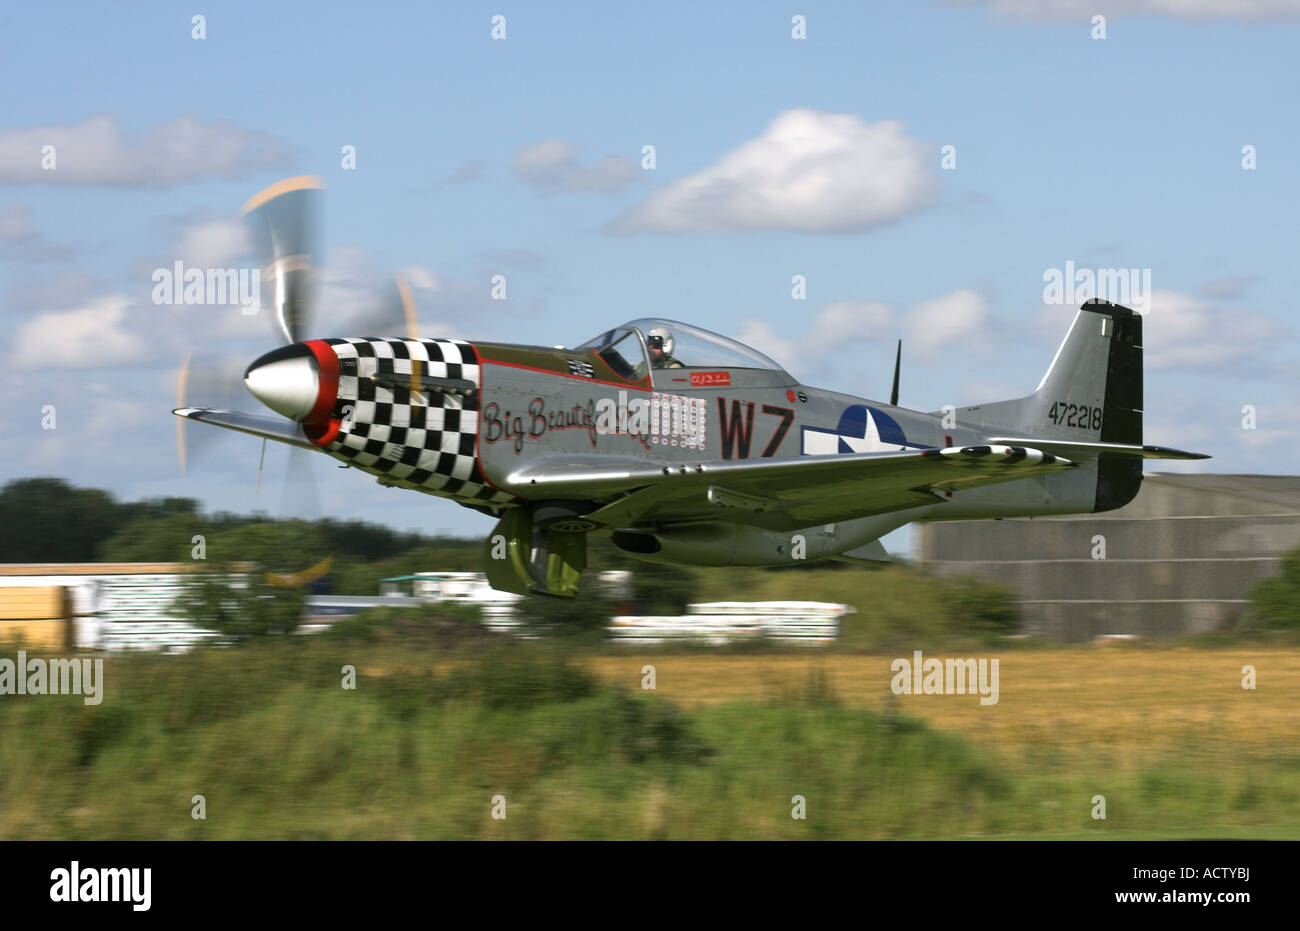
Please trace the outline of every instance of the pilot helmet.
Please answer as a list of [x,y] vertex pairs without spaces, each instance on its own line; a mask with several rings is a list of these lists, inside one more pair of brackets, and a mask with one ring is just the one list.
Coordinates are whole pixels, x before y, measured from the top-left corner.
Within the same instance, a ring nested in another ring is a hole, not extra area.
[[656,326],[650,330],[647,336],[647,345],[652,349],[661,349],[665,355],[671,356],[674,346],[674,340],[669,330],[663,326]]

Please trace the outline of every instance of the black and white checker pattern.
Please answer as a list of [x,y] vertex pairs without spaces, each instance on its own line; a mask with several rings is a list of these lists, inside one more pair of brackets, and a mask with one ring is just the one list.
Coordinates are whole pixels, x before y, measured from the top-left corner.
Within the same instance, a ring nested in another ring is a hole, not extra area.
[[[336,415],[342,419],[342,430],[327,451],[372,474],[383,475],[447,496],[483,504],[508,504],[518,499],[487,484],[476,462],[475,451],[479,423],[478,394],[482,377],[474,348],[464,341],[445,339],[352,338],[326,340],[341,361]],[[421,375],[468,380],[476,387],[468,396],[432,391],[419,392],[413,400],[410,390],[376,383],[367,377],[374,374],[411,375],[413,360],[420,362]]]

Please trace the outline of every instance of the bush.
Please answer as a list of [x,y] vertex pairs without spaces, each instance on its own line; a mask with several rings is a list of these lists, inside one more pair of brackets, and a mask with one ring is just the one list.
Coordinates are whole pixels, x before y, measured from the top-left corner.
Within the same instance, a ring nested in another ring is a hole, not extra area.
[[1265,626],[1278,630],[1300,630],[1300,547],[1288,553],[1282,560],[1279,574],[1260,581],[1252,588],[1251,599],[1254,611]]
[[182,584],[176,603],[185,617],[194,625],[219,632],[234,640],[294,632],[300,623],[309,585],[317,583],[308,571],[314,564],[329,565],[320,559],[327,552],[318,529],[302,521],[252,524],[221,532],[205,542],[202,569],[189,575]]
[[947,582],[945,596],[951,604],[957,632],[978,635],[1006,635],[1015,633],[1021,622],[1020,609],[1015,600],[1016,592],[1011,587],[968,576],[953,578]]
[[594,572],[589,571],[584,574],[579,592],[574,598],[533,594],[515,604],[524,628],[535,634],[563,637],[574,640],[596,641],[602,638],[611,618],[616,612],[616,606],[597,583]]
[[507,636],[492,631],[482,623],[479,609],[475,605],[442,603],[417,606],[389,606],[370,608],[355,615],[336,621],[318,635],[323,639],[351,643],[372,643],[389,642],[404,648],[432,647],[441,650],[453,649],[462,646],[480,646],[503,641]]
[[472,664],[453,669],[445,678],[443,686],[449,697],[472,699],[490,709],[508,708],[522,711],[542,704],[575,702],[598,691],[599,683],[594,676],[557,656],[540,660],[516,647]]

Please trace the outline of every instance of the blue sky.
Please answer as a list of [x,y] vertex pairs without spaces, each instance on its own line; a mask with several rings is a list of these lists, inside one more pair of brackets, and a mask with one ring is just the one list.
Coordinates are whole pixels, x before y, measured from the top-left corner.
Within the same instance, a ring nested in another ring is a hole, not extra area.
[[[150,272],[177,259],[238,262],[237,209],[250,194],[285,175],[318,173],[328,185],[322,232],[328,319],[340,326],[401,268],[414,275],[425,333],[570,346],[628,318],[666,315],[751,340],[810,384],[887,397],[894,339],[904,337],[903,404],[928,409],[1025,394],[1039,382],[1074,308],[1043,304],[1044,271],[1074,265],[1150,269],[1155,294],[1147,319],[1147,441],[1212,452],[1212,462],[1168,467],[1219,472],[1295,472],[1297,181],[1300,3],[1271,0],[1122,0],[1110,3],[971,2],[947,4],[283,4],[225,3],[189,11],[166,3],[33,5],[0,13],[7,49],[0,63],[0,309],[14,349],[3,372],[1,479],[52,473],[130,498],[184,493],[220,509],[281,511],[282,452],[269,453],[263,491],[253,496],[258,441],[224,438],[180,473],[171,414],[180,359],[193,347],[244,363],[275,344],[263,319],[231,319],[231,308],[154,306]],[[489,519],[436,499],[382,489],[319,458],[314,467],[326,511],[414,528],[483,534]],[[824,141],[826,157],[767,158],[791,132]],[[693,183],[725,191],[717,211],[690,200]],[[55,171],[33,170],[44,138],[59,141]],[[813,174],[825,183],[810,200],[791,191]],[[508,300],[487,298],[493,274],[507,276]],[[58,429],[40,430],[43,405],[56,405]],[[806,276],[807,300],[791,300],[791,276]],[[191,38],[193,12],[206,15],[206,39]],[[491,39],[492,15],[506,17],[506,40]],[[792,15],[805,16],[807,39],[791,39]],[[356,146],[356,170],[340,167],[342,146]],[[1256,430],[1242,430],[1242,406],[1256,407]],[[956,169],[941,168],[942,146],[956,147]],[[656,169],[642,170],[642,146],[655,146]],[[1092,38],[1094,13],[1106,15],[1106,38]],[[1244,145],[1255,146],[1257,168],[1242,169]]]

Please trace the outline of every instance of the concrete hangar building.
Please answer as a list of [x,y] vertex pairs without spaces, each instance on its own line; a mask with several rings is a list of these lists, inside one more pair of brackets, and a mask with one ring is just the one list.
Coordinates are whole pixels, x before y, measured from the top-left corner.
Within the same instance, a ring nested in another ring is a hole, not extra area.
[[1002,520],[937,522],[919,525],[918,557],[941,575],[975,575],[1012,585],[1019,591],[1026,632],[1067,642],[1085,642],[1105,635],[1173,636],[1207,632],[1233,626],[1247,607],[1250,589],[1257,580],[1278,573],[1282,555],[1300,545],[1300,476],[1148,474],[1136,499],[1118,510],[1092,514]]

